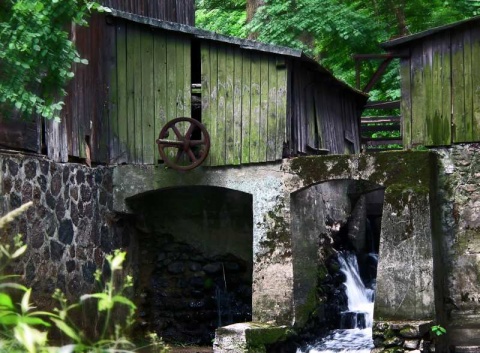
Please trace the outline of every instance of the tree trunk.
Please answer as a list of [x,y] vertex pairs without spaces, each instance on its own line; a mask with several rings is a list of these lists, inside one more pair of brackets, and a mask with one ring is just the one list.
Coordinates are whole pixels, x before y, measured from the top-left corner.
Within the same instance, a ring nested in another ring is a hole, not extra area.
[[260,6],[264,5],[264,0],[247,0],[246,5],[247,19],[247,23],[249,23],[252,19],[256,12]]
[[393,1],[392,0],[391,4],[394,11],[397,22],[397,24],[398,32],[399,36],[405,36],[409,34],[409,32],[407,26],[405,12],[405,1],[399,1],[401,2]]

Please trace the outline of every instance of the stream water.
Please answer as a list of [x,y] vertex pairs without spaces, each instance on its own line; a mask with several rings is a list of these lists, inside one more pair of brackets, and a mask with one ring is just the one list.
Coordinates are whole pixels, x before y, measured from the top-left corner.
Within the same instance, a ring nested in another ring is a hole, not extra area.
[[[346,276],[345,286],[348,299],[348,311],[341,312],[341,328],[331,331],[326,337],[302,350],[298,349],[296,353],[336,353],[340,352],[359,353],[369,353],[373,347],[372,330],[374,298],[374,289],[366,288],[360,276],[359,268],[355,254],[351,253],[340,253],[338,258],[340,265],[340,269]],[[375,253],[368,256],[376,257]]]

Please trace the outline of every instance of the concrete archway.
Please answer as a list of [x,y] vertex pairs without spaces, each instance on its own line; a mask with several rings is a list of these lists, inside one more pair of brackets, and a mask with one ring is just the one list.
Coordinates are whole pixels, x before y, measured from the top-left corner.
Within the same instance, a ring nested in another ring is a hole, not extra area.
[[201,168],[185,174],[152,166],[117,166],[114,171],[114,209],[119,212],[131,212],[125,201],[130,196],[157,189],[180,186],[217,186],[252,194],[253,224],[253,320],[266,322],[273,321],[278,324],[293,325],[297,320],[297,304],[302,302],[301,298],[294,298],[294,277],[293,273],[291,195],[316,184],[337,180],[365,180],[385,187],[385,200],[383,210],[382,231],[383,235],[380,247],[380,257],[375,317],[382,318],[430,319],[434,317],[433,255],[438,243],[432,236],[431,208],[435,200],[434,186],[436,163],[434,154],[426,152],[393,152],[371,155],[316,156],[293,158],[276,163],[235,167],[213,168]]
[[252,207],[252,195],[247,193],[214,186],[185,186],[150,191],[128,198],[127,203],[135,216],[137,257],[135,261],[137,268],[137,286],[136,291],[141,299],[139,303],[143,326],[170,342],[182,342],[188,344],[209,344],[213,338],[215,328],[234,323],[251,321],[252,311],[253,228]]
[[325,324],[334,319],[326,317],[324,310],[326,297],[325,293],[320,297],[319,292],[321,285],[328,276],[327,261],[334,257],[338,250],[346,250],[344,246],[349,245],[347,250],[356,252],[362,267],[370,253],[378,254],[384,192],[384,187],[362,180],[344,180],[332,180],[310,186],[291,194],[291,224],[295,309],[295,325],[301,327],[307,322],[312,312],[317,311],[315,322]]

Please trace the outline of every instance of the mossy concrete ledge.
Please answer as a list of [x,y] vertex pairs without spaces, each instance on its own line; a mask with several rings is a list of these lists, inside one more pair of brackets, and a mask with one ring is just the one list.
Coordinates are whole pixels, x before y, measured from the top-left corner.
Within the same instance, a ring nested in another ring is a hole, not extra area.
[[276,326],[268,324],[255,322],[250,322],[246,323],[238,323],[216,329],[215,339],[213,347],[214,353],[265,353],[267,345],[283,341],[291,334],[291,330],[286,326]]

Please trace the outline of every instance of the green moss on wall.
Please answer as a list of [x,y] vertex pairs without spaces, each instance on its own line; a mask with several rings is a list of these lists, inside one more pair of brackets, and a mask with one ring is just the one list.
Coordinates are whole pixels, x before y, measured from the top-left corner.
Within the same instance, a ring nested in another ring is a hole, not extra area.
[[[276,206],[265,215],[263,221],[267,229],[264,239],[260,243],[263,249],[262,258],[265,254],[271,256],[276,249],[282,249],[281,257],[291,257],[291,237],[289,225],[283,216],[283,211],[285,207],[284,202],[279,202]],[[257,257],[261,255],[258,253]]]
[[250,347],[257,347],[278,342],[283,341],[289,337],[293,332],[285,326],[274,326],[267,324],[254,322],[249,324],[250,328],[246,331],[246,335],[247,345]]
[[306,185],[315,184],[319,182],[335,179],[344,179],[348,177],[349,164],[350,157],[343,155],[333,155],[331,156],[316,156],[300,157],[292,159],[290,163],[291,170],[295,173],[300,176]]
[[432,171],[432,166],[434,166],[435,157],[434,153],[421,151],[396,151],[394,152],[385,152],[372,155],[367,154],[363,155],[349,155],[313,156],[295,158],[291,160],[290,165],[291,170],[301,178],[305,186],[311,185],[330,180],[341,179],[363,179],[380,185],[387,186],[395,184],[402,184],[414,186],[419,184],[424,185],[429,185]]

